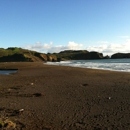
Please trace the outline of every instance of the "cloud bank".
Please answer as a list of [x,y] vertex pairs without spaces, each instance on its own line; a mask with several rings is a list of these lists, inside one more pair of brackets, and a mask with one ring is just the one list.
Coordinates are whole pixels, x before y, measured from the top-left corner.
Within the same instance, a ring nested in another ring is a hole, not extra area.
[[115,53],[119,53],[117,52],[124,53],[130,53],[130,39],[127,39],[125,43],[121,44],[104,44],[96,46],[90,46],[86,48],[86,50],[91,51],[95,51],[103,53],[105,55],[109,55],[109,56]]
[[54,46],[52,42],[51,41],[48,45],[47,43],[43,44],[39,42],[38,42],[34,44],[28,45],[24,48],[37,51],[42,52],[50,52],[51,53],[58,52],[66,50],[79,50],[83,49],[83,44],[80,44],[73,42],[70,41],[70,43],[69,41],[67,45],[62,45]]
[[95,51],[105,54],[103,55],[107,55],[111,56],[112,54],[120,52],[121,53],[130,53],[130,39],[127,39],[125,43],[121,44],[112,44],[106,41],[105,42],[101,41],[103,42],[100,42],[100,44],[93,46],[89,45],[91,46],[86,47],[85,45],[73,42],[73,41],[68,42],[68,44],[66,45],[60,45],[56,46],[51,42],[47,44],[48,43],[43,44],[39,42],[36,42],[38,43],[28,45],[25,47],[24,48],[31,50],[33,50],[44,53],[57,53],[61,51],[68,50],[82,50]]

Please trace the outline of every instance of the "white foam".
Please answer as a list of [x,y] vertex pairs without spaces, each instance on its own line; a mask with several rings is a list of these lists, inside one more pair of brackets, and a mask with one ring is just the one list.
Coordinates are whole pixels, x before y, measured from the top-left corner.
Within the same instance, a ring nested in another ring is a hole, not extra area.
[[105,59],[103,60],[75,60],[69,61],[53,62],[47,62],[46,64],[54,65],[69,66],[75,67],[88,68],[97,69],[110,70],[119,71],[130,72],[130,59],[107,59],[107,60]]

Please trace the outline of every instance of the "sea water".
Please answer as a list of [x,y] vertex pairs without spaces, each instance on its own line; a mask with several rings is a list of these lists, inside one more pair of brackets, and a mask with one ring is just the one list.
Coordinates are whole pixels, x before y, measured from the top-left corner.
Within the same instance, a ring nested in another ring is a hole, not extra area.
[[8,75],[12,73],[16,73],[18,71],[16,70],[0,70],[0,75]]
[[68,66],[77,67],[86,68],[99,69],[108,70],[117,71],[130,72],[130,58],[125,58],[123,59],[108,59],[92,60],[73,60],[69,61],[53,62],[47,62],[46,64],[62,66]]

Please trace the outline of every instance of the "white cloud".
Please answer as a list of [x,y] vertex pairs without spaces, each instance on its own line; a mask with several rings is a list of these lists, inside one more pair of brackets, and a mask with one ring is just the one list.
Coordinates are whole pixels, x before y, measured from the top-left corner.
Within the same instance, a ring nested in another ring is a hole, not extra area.
[[91,46],[91,45],[87,47],[83,46],[83,44],[76,43],[72,41],[68,42],[68,44],[66,45],[57,45],[55,46],[52,42],[43,44],[39,42],[35,43],[36,44],[31,44],[25,47],[26,49],[33,50],[44,53],[50,52],[51,53],[58,52],[66,50],[82,50],[82,49],[84,50],[85,49],[89,51],[96,51],[102,53],[103,53],[104,57],[105,55],[109,55],[109,56],[115,53],[119,53],[117,52],[124,53],[130,53],[130,39],[127,39],[125,43],[119,44],[110,43],[106,41],[102,41],[100,45],[99,44],[94,46]]
[[78,50],[82,48],[83,46],[83,44],[79,44],[74,42],[69,42],[67,46],[69,48],[67,49],[74,50]]
[[43,44],[39,42],[36,42],[38,43],[28,45],[24,48],[37,51],[44,51],[50,48],[51,48],[53,43],[51,41],[48,45],[47,43]]
[[124,53],[130,53],[130,39],[127,39],[125,43],[121,44],[106,44],[105,46],[105,44],[97,46],[90,46],[86,48],[88,51],[95,51],[103,53],[105,55],[109,55],[109,56],[115,53],[119,53],[117,52]]
[[83,48],[83,44],[79,44],[72,41],[70,41],[70,43],[69,41],[67,45],[63,45],[53,46],[53,44],[51,41],[48,45],[47,43],[43,44],[39,42],[38,42],[34,44],[28,45],[24,48],[31,50],[33,50],[41,52],[46,52],[44,53],[48,52],[55,53],[53,52],[58,52],[66,50],[78,50],[83,49],[82,46]]

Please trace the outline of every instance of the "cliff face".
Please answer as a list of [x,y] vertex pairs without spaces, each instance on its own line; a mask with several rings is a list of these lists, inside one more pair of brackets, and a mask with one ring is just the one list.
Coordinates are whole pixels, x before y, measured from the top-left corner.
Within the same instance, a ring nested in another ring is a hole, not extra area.
[[26,62],[34,62],[47,61],[46,55],[44,54],[39,53],[37,52],[24,49],[20,48],[12,48],[2,49],[1,47],[0,52],[0,62],[21,62],[19,61]]
[[88,54],[90,60],[91,59],[103,59],[104,58],[102,53],[96,52],[91,52]]
[[49,61],[57,61],[57,56],[53,54],[47,54],[41,53],[34,51],[24,49],[20,48],[18,48],[14,47],[16,48],[11,47],[13,48],[8,48],[6,49],[0,48],[0,62],[20,62],[18,61],[27,62],[39,62],[46,61],[44,62]]
[[57,56],[53,54],[54,55],[50,54],[48,55],[47,56],[47,61],[49,61],[56,62],[57,60]]
[[113,54],[111,57],[112,59],[125,58],[130,58],[130,53],[115,53],[117,54]]
[[[59,60],[82,60],[97,59],[103,59],[104,58],[102,53],[96,52],[89,52],[85,50],[80,50],[82,51],[63,51],[57,54],[56,54]],[[105,57],[108,58],[110,57]]]
[[63,51],[59,53],[47,54],[41,53],[34,51],[24,49],[20,48],[16,48],[16,47],[14,48],[8,48],[6,49],[0,48],[0,62],[20,62],[18,61],[27,62],[35,62],[50,61],[55,62],[55,61],[72,60],[84,60],[93,59],[97,59],[110,58],[107,56],[108,57],[104,57],[102,53],[96,52],[89,52],[86,50],[80,50],[76,51],[70,50]]

